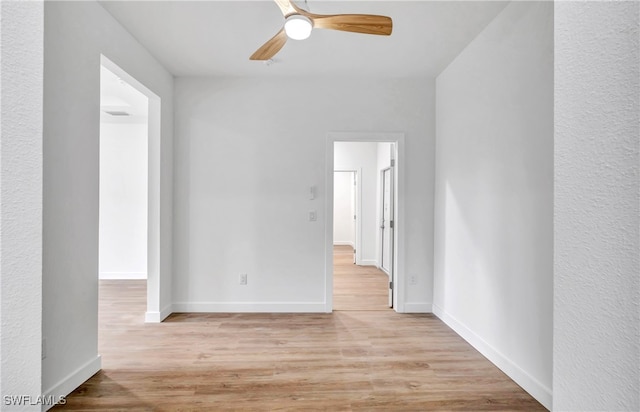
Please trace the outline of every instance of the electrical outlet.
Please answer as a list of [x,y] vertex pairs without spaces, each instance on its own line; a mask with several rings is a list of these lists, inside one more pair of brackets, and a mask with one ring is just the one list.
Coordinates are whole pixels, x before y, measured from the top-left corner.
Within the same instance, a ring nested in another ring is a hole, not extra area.
[[240,274],[239,279],[239,284],[242,285],[247,285],[247,274]]
[[317,212],[315,210],[311,210],[310,212],[309,210],[309,221],[316,221],[317,219]]
[[417,283],[417,278],[415,274],[411,274],[409,280],[410,285],[416,285]]

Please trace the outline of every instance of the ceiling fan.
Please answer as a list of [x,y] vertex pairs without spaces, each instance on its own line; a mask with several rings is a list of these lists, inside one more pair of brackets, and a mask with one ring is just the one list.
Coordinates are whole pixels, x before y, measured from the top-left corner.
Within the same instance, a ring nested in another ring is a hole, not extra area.
[[392,31],[392,19],[386,16],[359,14],[320,15],[311,13],[298,7],[290,0],[274,0],[281,10],[285,20],[283,28],[273,37],[262,46],[251,56],[249,60],[269,60],[282,49],[288,38],[299,40],[306,39],[314,28],[328,29],[366,34],[385,35],[390,35]]

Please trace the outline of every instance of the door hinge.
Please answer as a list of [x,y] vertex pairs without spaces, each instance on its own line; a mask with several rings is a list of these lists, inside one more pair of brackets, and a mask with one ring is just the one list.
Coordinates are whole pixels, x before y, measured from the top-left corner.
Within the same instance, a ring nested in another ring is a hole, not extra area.
[[390,226],[389,226],[392,230],[394,227],[394,222],[392,219],[390,222]]
[[393,167],[395,166],[395,159],[391,159],[390,162],[390,166]]
[[390,281],[389,284],[389,289],[393,290],[393,281]]

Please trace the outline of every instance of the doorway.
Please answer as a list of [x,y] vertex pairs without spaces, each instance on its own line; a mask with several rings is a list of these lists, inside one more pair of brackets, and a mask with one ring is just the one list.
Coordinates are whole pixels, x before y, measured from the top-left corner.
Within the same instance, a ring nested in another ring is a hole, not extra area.
[[147,279],[148,169],[148,98],[106,67],[101,65],[100,88],[100,109],[99,206],[99,280],[134,280]]
[[[391,307],[398,312],[404,312],[404,260],[402,236],[403,195],[402,174],[402,156],[404,148],[404,133],[329,133],[327,140],[327,223],[325,228],[326,238],[326,311],[340,310],[334,306],[334,293],[341,308],[344,301],[343,292],[333,288],[344,282],[339,272],[352,269],[345,265],[348,250],[336,249],[348,247],[341,244],[335,236],[339,234],[337,220],[342,219],[349,214],[340,210],[340,202],[336,197],[351,197],[351,193],[344,190],[344,184],[349,178],[337,174],[357,170],[361,172],[357,174],[358,192],[361,196],[357,202],[359,210],[356,215],[359,228],[355,251],[359,259],[350,260],[353,270],[361,270],[358,278],[354,278],[357,285],[353,289],[357,295],[368,281],[366,275],[383,281],[383,301],[381,309]],[[381,216],[386,216],[385,221],[381,220]],[[384,204],[386,193],[386,209]],[[346,209],[346,201],[342,207]],[[354,150],[347,150],[350,146]]]
[[[100,152],[99,269],[99,278],[124,279],[136,279],[145,283],[146,295],[146,310],[143,321],[152,323],[161,322],[165,316],[160,308],[160,164],[161,98],[104,55],[101,55],[100,116],[101,121]],[[113,141],[103,140],[103,132],[111,128]],[[127,123],[136,125],[127,129]],[[136,141],[127,141],[126,136]],[[104,123],[109,124],[103,131]]]
[[358,213],[358,172],[355,170],[336,170],[334,173],[334,222],[333,220],[334,233],[333,237],[335,246],[349,246],[352,250],[352,263],[357,264],[358,236],[357,223]]

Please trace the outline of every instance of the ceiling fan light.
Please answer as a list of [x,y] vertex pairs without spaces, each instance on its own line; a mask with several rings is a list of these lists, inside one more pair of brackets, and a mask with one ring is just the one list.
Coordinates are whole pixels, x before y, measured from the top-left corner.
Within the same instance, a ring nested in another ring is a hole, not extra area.
[[309,37],[313,27],[312,21],[305,16],[301,15],[292,15],[286,18],[284,28],[285,26],[285,31],[288,37],[295,40],[303,40]]

